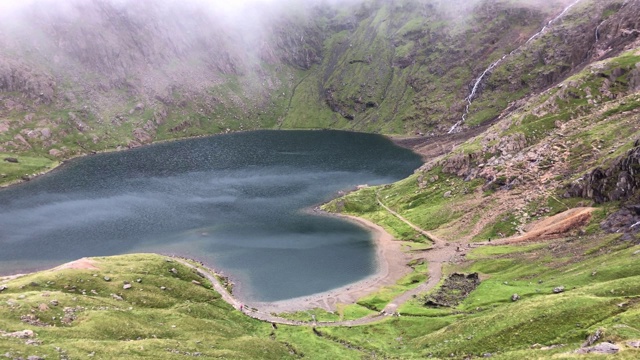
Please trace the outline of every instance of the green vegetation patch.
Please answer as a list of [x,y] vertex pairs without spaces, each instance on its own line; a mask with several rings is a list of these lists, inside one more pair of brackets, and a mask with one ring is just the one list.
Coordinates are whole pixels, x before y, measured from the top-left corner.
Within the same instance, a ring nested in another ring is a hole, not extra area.
[[[426,269],[425,267],[421,267],[407,275],[398,281],[395,285],[384,287],[375,293],[367,296],[358,300],[357,304],[365,308],[378,312],[383,310],[387,304],[388,304],[395,298],[403,293],[416,287],[421,283],[427,280]],[[418,266],[423,264],[414,264]]]
[[481,233],[474,237],[474,241],[494,240],[506,237],[509,237],[516,234],[518,224],[515,215],[511,213],[507,214],[504,214],[500,217],[495,222],[484,227]]
[[[50,358],[84,358],[91,355],[100,358],[149,358],[172,359],[178,355],[203,356],[211,358],[223,357],[253,359],[258,358],[286,359],[291,355],[285,345],[268,337],[270,326],[247,317],[224,302],[207,281],[185,266],[157,255],[127,255],[115,257],[95,259],[95,270],[69,270],[47,271],[19,278],[6,283],[7,289],[0,293],[0,330],[8,332],[31,330],[36,334],[34,339],[40,346],[27,345],[25,339],[0,337],[0,349],[14,357],[35,355]],[[127,284],[132,287],[124,289]]]
[[[36,175],[49,170],[57,166],[59,162],[42,156],[32,155],[19,155],[8,153],[0,153],[0,184],[7,184],[15,182],[25,178],[31,178]],[[17,163],[7,161],[4,159],[17,159]]]
[[377,201],[376,197],[380,187],[371,187],[352,192],[344,196],[334,200],[324,205],[323,209],[329,212],[347,214],[364,218],[369,220],[381,226],[396,239],[408,242],[408,244],[412,249],[416,249],[428,247],[428,240],[424,236],[414,229],[380,206]]

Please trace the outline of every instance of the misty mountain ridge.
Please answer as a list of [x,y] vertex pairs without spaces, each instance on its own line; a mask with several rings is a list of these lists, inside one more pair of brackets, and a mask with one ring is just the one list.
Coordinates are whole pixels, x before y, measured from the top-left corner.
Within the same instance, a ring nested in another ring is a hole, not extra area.
[[[52,2],[43,0],[17,4],[5,1],[0,28],[0,152],[15,152],[60,159],[107,149],[132,147],[158,140],[258,128],[332,128],[398,134],[444,134],[465,115],[461,130],[493,121],[518,101],[550,87],[594,61],[605,59],[638,46],[638,1],[548,1],[532,0],[512,1],[484,0],[456,2],[430,0],[362,1],[250,1],[235,3],[105,0]],[[565,9],[566,13],[538,36],[530,38]],[[504,56],[503,62],[479,78],[490,64]],[[467,100],[475,84],[478,88],[468,109]]]

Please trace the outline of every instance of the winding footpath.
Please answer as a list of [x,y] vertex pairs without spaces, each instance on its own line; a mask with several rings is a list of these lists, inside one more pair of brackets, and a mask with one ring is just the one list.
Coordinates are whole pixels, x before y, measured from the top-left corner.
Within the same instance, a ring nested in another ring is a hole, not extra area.
[[428,280],[417,287],[406,292],[397,297],[393,300],[385,307],[384,312],[394,314],[400,306],[410,300],[416,295],[429,291],[436,287],[441,281],[443,277],[443,264],[452,261],[456,255],[460,254],[462,249],[460,246],[454,246],[448,242],[432,233],[417,226],[383,203],[376,193],[377,203],[388,212],[415,230],[429,239],[434,243],[434,248],[424,251],[422,258],[428,262]]
[[237,299],[221,284],[213,271],[203,266],[197,266],[179,258],[174,258],[174,260],[188,267],[197,271],[199,275],[210,281],[215,291],[219,293],[224,301],[228,303],[236,309],[255,319],[276,324],[296,326],[325,327],[353,326],[370,324],[382,320],[386,317],[396,315],[398,308],[418,294],[426,292],[436,287],[443,278],[443,263],[450,261],[459,253],[459,249],[433,234],[415,225],[387,206],[376,196],[378,204],[391,214],[434,242],[434,248],[423,251],[420,257],[428,262],[428,280],[417,287],[401,294],[392,300],[381,312],[363,317],[358,319],[328,322],[316,321],[302,321],[287,319],[258,309],[246,307]]

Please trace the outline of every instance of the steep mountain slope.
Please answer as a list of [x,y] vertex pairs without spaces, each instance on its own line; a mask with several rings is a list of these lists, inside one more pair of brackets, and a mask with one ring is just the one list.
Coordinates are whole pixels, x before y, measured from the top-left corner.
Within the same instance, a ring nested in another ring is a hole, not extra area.
[[[44,153],[58,158],[118,147],[132,147],[155,140],[249,128],[272,127],[284,101],[279,99],[292,85],[296,69],[305,69],[315,59],[313,38],[300,45],[299,37],[311,30],[301,27],[309,15],[306,11],[287,10],[291,17],[277,22],[269,22],[265,12],[278,11],[266,7],[249,9],[241,15],[209,8],[203,3],[181,4],[155,1],[127,2],[100,1],[96,2],[72,1],[63,6],[24,6],[6,13],[0,40],[5,51],[0,59],[0,88],[2,92],[2,151]],[[285,26],[289,32],[277,31]],[[247,23],[238,24],[239,18]]]
[[[637,49],[617,57],[594,63],[553,88],[514,105],[514,109],[481,134],[456,147],[441,157],[431,160],[411,177],[398,183],[380,189],[378,193],[388,204],[412,221],[428,230],[437,229],[444,237],[484,239],[512,235],[536,218],[560,212],[579,204],[586,205],[623,201],[612,206],[637,204],[638,200],[637,140],[640,136],[640,95],[636,86],[640,59]],[[628,220],[640,221],[637,216]],[[348,200],[342,207],[349,208]]]
[[[468,86],[489,62],[522,43],[540,29],[541,22],[563,9],[563,2],[553,2],[545,4],[527,1],[516,3],[482,1],[447,6],[437,2],[375,2],[360,8],[355,17],[341,27],[342,31],[330,37],[326,56],[316,72],[303,82],[303,88],[320,88],[324,93],[324,100],[336,114],[348,120],[348,128],[391,133],[410,133],[417,130],[443,132],[462,116],[469,90]],[[304,126],[303,115],[288,116],[285,124],[293,127]],[[305,124],[313,127],[313,117]],[[300,99],[300,106],[304,105],[304,99]]]
[[[103,150],[132,147],[158,140],[258,128],[334,128],[391,133],[444,133],[463,117],[471,88],[478,84],[465,125],[472,126],[492,120],[512,102],[554,84],[591,61],[615,55],[636,41],[637,9],[635,2],[582,0],[542,34],[527,42],[543,25],[573,3],[566,0],[543,2],[534,0],[512,1],[481,0],[452,5],[441,1],[386,0],[308,5],[285,1],[280,5],[252,4],[241,8],[221,9],[194,2],[184,6],[169,2],[68,1],[62,6],[25,5],[4,11],[0,29],[0,152],[33,155],[43,163]],[[478,82],[487,65],[518,48]],[[8,181],[30,173],[2,169]]]
[[[512,102],[493,121],[493,125],[479,132],[468,132],[470,139],[453,134],[406,142],[418,151],[438,158],[432,159],[409,179],[379,190],[378,195],[397,211],[427,230],[437,229],[444,237],[480,240],[507,236],[524,231],[526,225],[535,219],[580,205],[622,202],[605,206],[633,205],[638,202],[637,141],[640,137],[639,96],[640,59],[637,15],[640,4],[633,2],[583,2],[578,3],[568,12],[561,26],[551,27],[505,58],[482,83],[483,91],[471,105],[467,126],[474,123],[474,114],[486,103],[495,104],[519,86],[529,90],[541,89]],[[624,219],[629,227],[640,219],[633,214]],[[571,73],[569,77],[555,85],[555,80],[564,73]],[[620,224],[615,230],[619,232],[635,231]],[[454,146],[443,150],[436,148],[439,144]],[[349,200],[338,207],[349,208]],[[601,12],[593,22],[594,10]],[[598,28],[597,40],[594,32],[591,28]],[[522,76],[527,71],[527,82]]]

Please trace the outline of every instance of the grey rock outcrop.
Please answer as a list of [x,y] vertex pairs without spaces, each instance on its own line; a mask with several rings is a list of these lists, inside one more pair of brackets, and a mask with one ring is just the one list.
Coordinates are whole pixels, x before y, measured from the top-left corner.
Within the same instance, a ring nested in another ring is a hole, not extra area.
[[617,345],[608,342],[604,342],[597,345],[590,347],[582,348],[576,351],[576,353],[581,354],[587,354],[591,353],[598,354],[614,354],[618,353],[620,349]]
[[612,201],[626,200],[632,197],[640,187],[640,140],[636,140],[633,149],[629,150],[626,156],[617,158],[611,165],[605,168],[597,168],[570,185],[565,197],[581,197],[593,199],[597,203],[601,203]]
[[629,347],[636,348],[636,349],[640,348],[640,340],[634,340],[630,341],[627,341],[626,343]]

